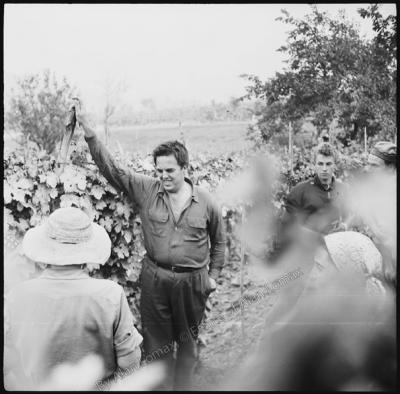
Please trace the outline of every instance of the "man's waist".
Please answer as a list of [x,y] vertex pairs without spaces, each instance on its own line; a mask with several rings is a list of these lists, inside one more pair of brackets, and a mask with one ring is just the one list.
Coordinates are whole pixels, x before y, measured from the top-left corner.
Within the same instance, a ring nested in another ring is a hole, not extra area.
[[192,266],[174,265],[166,263],[161,263],[153,259],[152,260],[149,256],[145,256],[147,257],[147,261],[161,268],[175,272],[180,273],[192,272],[200,270],[204,268],[206,267],[204,266],[198,266],[194,267]]

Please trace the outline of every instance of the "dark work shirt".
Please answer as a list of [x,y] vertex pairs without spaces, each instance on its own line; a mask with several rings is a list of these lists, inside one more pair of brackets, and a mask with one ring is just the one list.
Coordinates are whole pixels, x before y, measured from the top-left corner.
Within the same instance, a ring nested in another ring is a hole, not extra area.
[[329,188],[325,189],[316,174],[312,179],[300,183],[293,188],[289,194],[285,205],[287,216],[286,220],[291,222],[296,221],[300,224],[315,231],[326,234],[333,228],[336,223],[342,221],[345,214],[343,200],[345,189],[344,184],[334,178]]
[[167,193],[164,189],[161,181],[152,177],[136,173],[118,166],[108,151],[100,140],[96,136],[86,139],[92,156],[104,176],[116,189],[125,193],[131,201],[138,208],[142,223],[145,247],[148,258],[161,264],[194,268],[201,268],[209,265],[211,278],[217,278],[224,263],[225,246],[226,242],[225,232],[221,209],[207,191],[192,184],[191,180],[184,178],[192,186],[192,196],[189,204],[176,223],[169,203]]

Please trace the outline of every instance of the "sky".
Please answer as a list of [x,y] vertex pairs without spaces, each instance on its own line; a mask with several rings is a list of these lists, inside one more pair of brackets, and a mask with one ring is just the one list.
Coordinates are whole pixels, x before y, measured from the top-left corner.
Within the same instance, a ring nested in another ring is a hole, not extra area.
[[[134,104],[151,97],[160,108],[176,105],[209,103],[212,99],[219,102],[244,95],[246,82],[238,76],[243,73],[256,75],[265,80],[283,69],[285,56],[276,50],[284,44],[289,26],[275,20],[283,7],[295,17],[301,17],[311,11],[308,4],[278,4],[5,4],[4,19],[4,77],[5,89],[11,86],[16,77],[49,69],[61,78],[65,76],[70,83],[78,88],[82,98],[93,109],[101,107],[104,100],[105,86],[120,83],[125,89],[119,94],[122,101]],[[368,4],[356,3],[319,4],[318,8],[335,16],[340,8],[345,9],[346,15],[360,26],[360,31],[368,37],[373,33],[370,22],[362,19],[355,10]],[[382,15],[396,14],[395,3],[386,3],[381,6]]]

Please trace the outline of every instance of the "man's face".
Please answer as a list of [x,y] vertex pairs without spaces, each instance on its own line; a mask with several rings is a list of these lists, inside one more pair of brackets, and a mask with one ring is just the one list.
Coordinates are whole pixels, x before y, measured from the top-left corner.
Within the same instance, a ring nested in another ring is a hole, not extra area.
[[175,193],[180,190],[184,183],[184,169],[179,166],[176,159],[172,154],[168,156],[158,156],[156,159],[156,170],[157,176],[162,183],[166,191],[170,193]]
[[334,158],[331,156],[326,156],[321,154],[317,154],[316,158],[315,167],[315,171],[318,177],[322,184],[330,184],[332,180],[334,169]]
[[375,172],[379,170],[381,170],[385,168],[385,164],[384,160],[374,155],[370,154],[369,154],[366,167],[365,170],[368,172]]

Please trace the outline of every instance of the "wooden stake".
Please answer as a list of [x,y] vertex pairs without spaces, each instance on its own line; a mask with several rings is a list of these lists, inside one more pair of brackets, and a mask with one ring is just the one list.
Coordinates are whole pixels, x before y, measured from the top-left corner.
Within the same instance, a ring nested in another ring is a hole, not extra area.
[[292,125],[290,121],[289,124],[289,156],[290,172],[293,177],[293,148],[292,131]]
[[366,155],[367,153],[367,136],[366,125],[364,128],[364,149]]
[[[245,249],[243,239],[241,242],[241,249],[240,270],[240,297],[241,303],[240,301],[241,321],[241,326],[242,338],[244,339],[245,335],[244,326],[244,301],[243,303],[244,297],[244,267],[245,253]],[[242,231],[243,229],[244,219],[245,215],[245,211],[243,206],[240,207],[241,213],[241,219]]]

